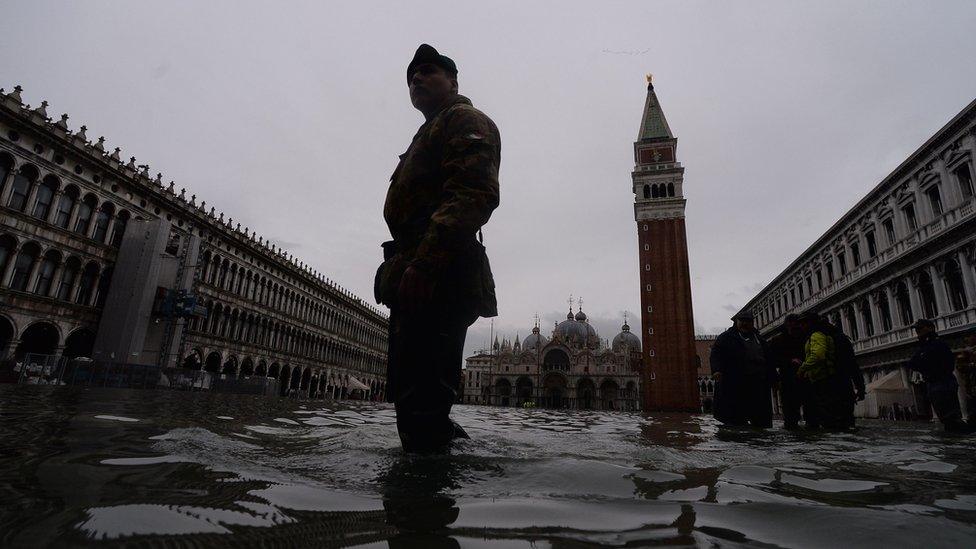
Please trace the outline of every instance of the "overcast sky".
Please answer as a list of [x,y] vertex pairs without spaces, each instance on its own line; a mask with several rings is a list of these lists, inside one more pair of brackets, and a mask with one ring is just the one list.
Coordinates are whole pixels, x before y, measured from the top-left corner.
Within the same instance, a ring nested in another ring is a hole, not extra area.
[[[63,2],[6,0],[0,20],[0,86],[24,85],[24,102],[49,101],[52,117],[68,112],[72,129],[86,123],[89,137],[101,136],[182,187],[278,244],[367,300],[382,241],[389,237],[381,212],[390,174],[422,119],[408,101],[404,69],[419,43],[428,42],[458,62],[460,90],[495,120],[502,134],[501,204],[484,231],[500,296],[496,332],[527,335],[538,312],[546,332],[566,314],[569,294],[584,297],[584,308],[603,338],[615,336],[624,312],[639,310],[637,247],[630,173],[649,71],[678,144],[678,159],[683,163],[695,318],[699,332],[715,332],[728,325],[728,318],[901,161],[976,96],[976,2],[480,2]],[[468,352],[488,342],[488,322],[482,319],[469,332]]]

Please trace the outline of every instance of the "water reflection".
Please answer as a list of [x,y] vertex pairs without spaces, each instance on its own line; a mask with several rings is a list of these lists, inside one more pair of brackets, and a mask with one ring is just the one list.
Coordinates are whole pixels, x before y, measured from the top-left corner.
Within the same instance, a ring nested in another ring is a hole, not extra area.
[[966,546],[976,537],[976,446],[972,439],[946,436],[928,424],[866,423],[855,433],[809,435],[778,430],[725,430],[706,417],[458,407],[455,418],[471,435],[446,456],[405,456],[399,449],[392,410],[382,404],[310,403],[222,395],[66,388],[0,387],[0,496],[6,504],[0,510],[0,546],[73,545],[149,540],[154,546],[231,544],[316,545],[380,547],[567,547],[736,544],[790,546],[887,545]]

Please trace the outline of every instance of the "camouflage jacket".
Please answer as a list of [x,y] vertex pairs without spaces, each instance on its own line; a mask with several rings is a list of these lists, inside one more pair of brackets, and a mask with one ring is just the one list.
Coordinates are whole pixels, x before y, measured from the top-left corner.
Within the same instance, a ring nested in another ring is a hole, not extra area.
[[485,252],[475,237],[499,203],[500,134],[490,118],[472,106],[466,97],[457,95],[419,129],[392,176],[384,207],[384,217],[394,241],[384,244],[386,260],[377,275],[377,300],[392,307],[403,271],[411,265],[430,274],[440,286],[450,283],[457,292],[473,299],[481,316],[493,316],[495,307],[494,284]]

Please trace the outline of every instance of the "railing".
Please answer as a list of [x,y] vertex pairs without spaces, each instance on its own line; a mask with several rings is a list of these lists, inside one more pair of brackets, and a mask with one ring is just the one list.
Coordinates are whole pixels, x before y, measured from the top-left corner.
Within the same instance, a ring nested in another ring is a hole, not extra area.
[[[916,335],[912,327],[907,326],[860,339],[854,343],[855,352],[860,353],[867,352],[879,348],[898,344],[916,339]],[[976,307],[972,307],[961,311],[949,313],[933,319],[937,332],[949,331],[960,326],[969,325],[976,323]]]
[[[971,217],[976,209],[972,199],[954,209],[947,211],[937,219],[918,229],[861,264],[833,282],[822,288],[816,293],[797,304],[792,310],[805,310],[813,307],[855,281],[905,254],[929,239],[956,226]],[[764,332],[779,325],[788,311],[784,311],[781,315],[761,328]]]

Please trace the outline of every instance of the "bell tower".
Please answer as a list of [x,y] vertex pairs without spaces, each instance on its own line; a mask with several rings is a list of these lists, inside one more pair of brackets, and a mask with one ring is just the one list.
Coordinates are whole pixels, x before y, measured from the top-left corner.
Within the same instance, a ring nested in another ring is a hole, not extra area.
[[672,133],[659,102],[651,78],[647,75],[647,95],[637,140],[634,145],[635,167],[632,173],[633,190],[635,194],[635,217],[638,229],[643,363],[642,379],[643,407],[644,411],[700,411],[700,401],[696,378],[696,357],[694,343],[694,326],[685,222],[685,200],[683,196],[683,168],[676,158],[676,139]]

